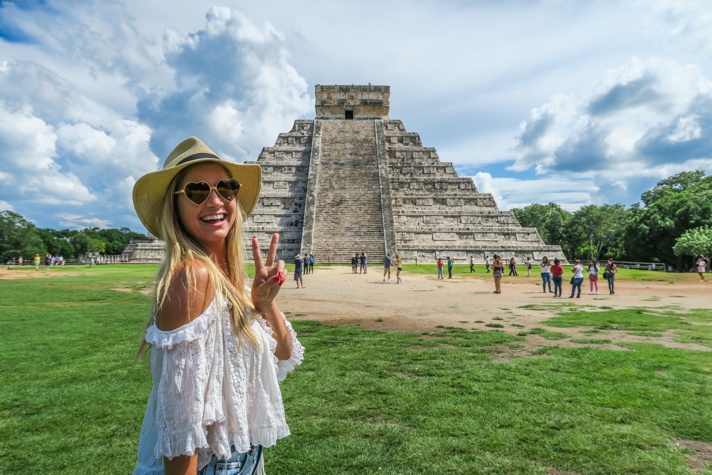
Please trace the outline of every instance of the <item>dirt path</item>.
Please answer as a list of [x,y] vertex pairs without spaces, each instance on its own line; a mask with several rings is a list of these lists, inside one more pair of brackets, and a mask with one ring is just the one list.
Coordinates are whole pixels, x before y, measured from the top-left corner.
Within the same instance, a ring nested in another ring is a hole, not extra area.
[[[537,328],[563,333],[575,338],[593,338],[579,332],[587,328],[555,328],[543,326],[541,322],[555,315],[556,309],[530,309],[521,307],[573,302],[584,309],[605,306],[614,308],[641,307],[659,308],[669,306],[678,311],[710,307],[709,292],[712,284],[691,281],[678,283],[616,281],[616,295],[608,295],[606,280],[600,282],[600,295],[589,295],[587,280],[580,299],[568,299],[569,285],[564,283],[564,297],[555,299],[551,293],[543,293],[539,277],[504,277],[502,294],[493,294],[494,287],[491,277],[480,275],[454,275],[452,279],[439,280],[434,276],[403,274],[404,284],[387,284],[382,282],[382,269],[376,268],[366,275],[352,274],[348,267],[317,268],[315,273],[304,276],[305,289],[296,290],[292,279],[286,282],[280,296],[280,306],[294,321],[302,318],[340,325],[356,325],[370,329],[417,332],[437,330],[438,325],[471,329],[492,330],[485,325],[497,323],[505,325],[500,330],[514,334]],[[613,331],[594,337],[619,342],[652,342],[671,347],[708,351],[712,349],[701,345],[674,342],[674,332],[669,332],[660,337],[646,337],[629,335],[621,331]],[[526,352],[544,346],[581,347],[568,339],[548,340],[536,335],[528,335],[525,344]],[[609,344],[598,347],[622,350],[620,346]]]

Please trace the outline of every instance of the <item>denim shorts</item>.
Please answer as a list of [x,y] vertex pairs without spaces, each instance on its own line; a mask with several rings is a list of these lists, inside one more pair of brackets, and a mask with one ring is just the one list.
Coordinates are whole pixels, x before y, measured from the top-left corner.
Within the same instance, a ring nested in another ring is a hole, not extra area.
[[258,467],[262,469],[262,446],[253,446],[249,452],[241,453],[233,450],[231,457],[227,460],[220,460],[214,455],[208,464],[198,471],[197,475],[252,475],[253,473],[263,473],[263,470],[255,472]]

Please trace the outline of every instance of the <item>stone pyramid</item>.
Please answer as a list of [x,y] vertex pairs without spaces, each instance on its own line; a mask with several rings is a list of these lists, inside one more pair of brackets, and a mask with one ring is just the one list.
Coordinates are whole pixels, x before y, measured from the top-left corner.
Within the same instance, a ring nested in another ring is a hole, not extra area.
[[256,235],[266,246],[273,232],[280,232],[280,257],[290,262],[297,253],[314,254],[316,263],[348,263],[353,253],[366,252],[371,264],[379,264],[386,253],[394,257],[397,252],[406,262],[433,262],[439,257],[453,257],[456,262],[468,262],[471,255],[479,262],[496,253],[507,259],[515,256],[520,263],[527,257],[538,259],[545,255],[566,260],[559,246],[545,245],[535,228],[522,228],[511,212],[499,210],[491,194],[479,193],[471,179],[459,177],[451,162],[441,162],[435,149],[423,146],[417,133],[408,132],[401,121],[389,119],[390,86],[364,85],[316,85],[316,118],[312,120],[297,120],[289,132],[280,134],[274,146],[264,148],[256,162],[263,167],[262,193],[257,208],[245,224],[245,245],[249,247],[249,236]]

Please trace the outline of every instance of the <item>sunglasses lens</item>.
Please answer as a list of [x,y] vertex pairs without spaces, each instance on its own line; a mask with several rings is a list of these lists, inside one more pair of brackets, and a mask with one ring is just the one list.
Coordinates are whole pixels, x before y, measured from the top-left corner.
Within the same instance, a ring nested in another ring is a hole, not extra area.
[[224,199],[228,201],[232,201],[238,193],[240,187],[240,183],[236,179],[232,178],[227,180],[220,180],[216,185],[216,189],[220,196]]
[[197,205],[199,205],[206,201],[210,193],[210,187],[207,183],[201,182],[196,183],[190,183],[186,184],[185,189],[185,194],[188,199]]

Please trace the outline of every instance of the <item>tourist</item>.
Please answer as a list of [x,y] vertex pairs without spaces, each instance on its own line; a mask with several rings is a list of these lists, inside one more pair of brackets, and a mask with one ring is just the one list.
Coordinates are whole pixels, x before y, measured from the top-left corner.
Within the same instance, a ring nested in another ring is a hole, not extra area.
[[359,273],[363,272],[363,274],[367,274],[367,258],[366,254],[362,251],[360,258],[360,269]]
[[606,265],[604,275],[608,283],[609,295],[614,295],[615,293],[614,285],[615,281],[615,277],[618,269],[612,258],[609,258]]
[[527,270],[527,277],[531,277],[531,270],[532,266],[531,263],[531,259],[528,257],[527,257],[525,262],[525,266]]
[[41,262],[41,259],[39,254],[35,254],[33,261],[35,268],[36,271],[39,271],[39,267]]
[[707,261],[705,257],[701,255],[697,261],[696,266],[697,264],[697,271],[701,281],[705,281],[705,277],[704,276],[706,269]]
[[474,267],[475,263],[474,256],[471,256],[470,259],[470,273],[476,272],[475,271]]
[[305,252],[305,254],[303,258],[303,269],[305,274],[308,274],[309,272],[309,261],[308,256]]
[[314,270],[314,258],[313,254],[310,254],[309,261],[309,273],[312,274]]
[[357,273],[357,269],[358,263],[357,265],[358,260],[356,254],[352,254],[351,262],[352,274],[356,274]]
[[23,266],[21,265],[25,263],[25,260],[21,256],[17,258],[17,265],[21,267]]
[[594,294],[594,287],[595,289],[595,294],[599,294],[598,283],[598,276],[600,268],[598,264],[595,260],[590,260],[588,267],[588,276],[590,284],[590,295]]
[[564,272],[559,259],[555,257],[554,264],[550,267],[551,271],[551,278],[549,284],[551,283],[551,280],[553,280],[554,286],[554,297],[562,298],[562,290],[563,272]]
[[576,298],[580,298],[582,282],[584,281],[583,271],[583,267],[580,263],[580,259],[575,259],[575,265],[571,268],[574,275],[571,281],[572,286],[570,298],[573,298],[576,290],[578,290],[578,295],[577,293]]
[[501,294],[501,280],[503,276],[503,272],[504,266],[503,262],[499,256],[495,253],[492,267],[493,273],[492,271],[495,284],[495,289],[494,294]]
[[301,254],[296,254],[294,261],[295,268],[294,275],[294,279],[296,283],[296,288],[299,289],[301,284],[301,288],[304,288],[302,273],[303,275],[303,262]]
[[490,269],[491,263],[489,256],[486,256],[485,258],[486,272],[489,273],[490,273]]
[[438,258],[437,265],[438,275],[438,279],[444,279],[443,274],[443,262],[442,258]]
[[47,253],[45,256],[44,263],[45,265],[45,269],[48,270],[52,263],[52,257],[50,253]]
[[513,257],[512,257],[509,262],[509,270],[510,268],[509,276],[519,276],[517,275],[516,264],[516,259]]
[[402,269],[402,260],[399,255],[400,254],[396,254],[395,262],[397,267],[397,280],[396,284],[398,284],[402,283],[401,277],[400,277]]
[[148,322],[139,355],[150,353],[153,384],[141,430],[135,475],[216,473],[216,465],[241,466],[244,473],[264,473],[263,449],[289,435],[279,382],[302,361],[303,349],[277,304],[276,298],[285,279],[284,261],[276,260],[279,235],[274,233],[264,263],[257,238],[251,238],[255,273],[251,289],[245,271],[242,224],[256,206],[262,176],[259,166],[222,161],[198,139],[190,138],[174,149],[166,160],[162,170],[144,175],[135,183],[133,195],[136,212],[149,232],[165,241],[166,255],[157,277],[151,318]]
[[552,293],[551,282],[550,263],[547,256],[544,256],[540,264],[541,270],[541,277],[542,281],[543,291],[545,294],[547,291],[547,284],[549,293]]
[[387,278],[387,283],[390,283],[391,271],[391,267],[392,261],[389,255],[385,255],[384,258],[384,273],[383,280],[385,283]]
[[448,256],[447,258],[448,260],[447,264],[448,274],[449,275],[448,279],[452,279],[452,271],[454,262],[453,262],[452,258]]

